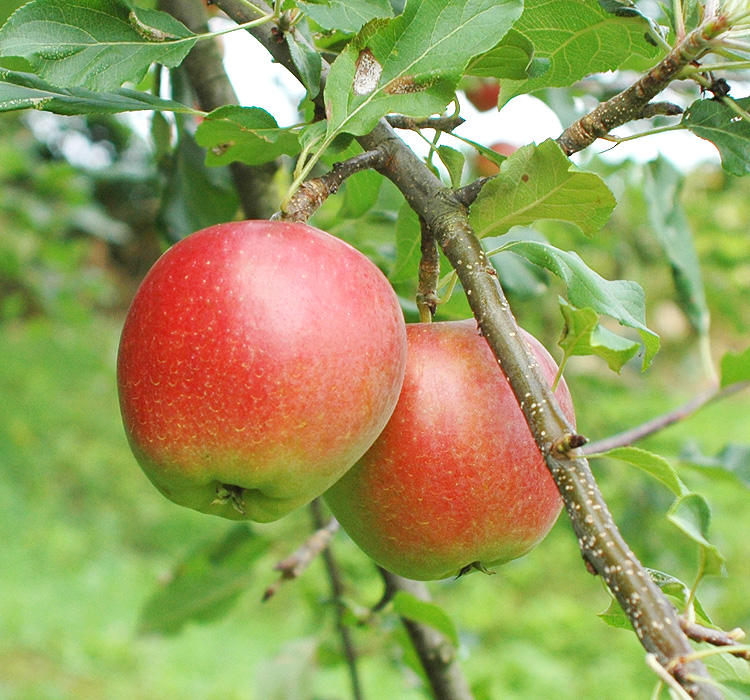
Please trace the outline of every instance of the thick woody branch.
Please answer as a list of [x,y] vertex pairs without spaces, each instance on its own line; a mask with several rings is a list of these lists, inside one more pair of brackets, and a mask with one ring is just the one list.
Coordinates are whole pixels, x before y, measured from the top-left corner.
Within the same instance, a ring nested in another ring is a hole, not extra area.
[[725,20],[717,18],[711,22],[700,26],[685,37],[664,59],[633,85],[607,101],[602,103],[591,112],[572,124],[558,137],[557,142],[567,155],[571,155],[586,148],[598,138],[606,136],[611,130],[628,122],[643,117],[649,102],[679,76],[680,72],[709,49],[711,40],[726,30]]
[[306,222],[331,194],[335,194],[346,179],[358,172],[368,169],[377,169],[383,165],[386,156],[383,150],[374,149],[357,155],[345,161],[334,164],[331,171],[320,177],[309,180],[302,184],[289,202],[284,213],[277,217],[287,221]]
[[[428,679],[435,700],[475,700],[467,680],[456,658],[456,650],[452,642],[439,631],[427,625],[402,617],[402,622],[410,638]],[[428,590],[423,583],[403,578],[381,568],[380,572],[383,578],[386,588],[384,599],[390,600],[397,592],[404,591],[424,601],[431,601]]]
[[[240,103],[224,69],[220,44],[217,40],[197,42],[182,64],[194,91],[200,109],[207,112],[228,104],[235,105]],[[252,219],[268,218],[273,214],[276,202],[271,189],[273,177],[277,166],[273,162],[253,167],[234,161],[229,167],[238,194],[245,218]],[[172,15],[196,33],[208,32],[208,15],[202,0],[159,0],[160,7]]]
[[[676,612],[624,541],[616,527],[585,459],[574,449],[560,451],[560,446],[573,446],[578,442],[576,434],[559,407],[515,321],[495,273],[470,225],[466,208],[401,140],[383,119],[371,133],[358,139],[365,150],[385,149],[388,156],[380,172],[394,182],[414,211],[421,217],[456,270],[481,330],[507,377],[533,435],[558,486],[585,559],[604,580],[629,618],[642,644],[662,667],[669,667],[674,678],[695,700],[717,700],[723,696],[710,682],[701,680],[708,675],[704,665],[698,660],[686,661],[693,649],[680,627]],[[217,0],[217,4],[225,10],[231,5],[236,8],[236,0]],[[265,44],[279,61],[280,55],[270,43]],[[293,72],[293,63],[281,60]],[[241,13],[236,18],[245,19]]]

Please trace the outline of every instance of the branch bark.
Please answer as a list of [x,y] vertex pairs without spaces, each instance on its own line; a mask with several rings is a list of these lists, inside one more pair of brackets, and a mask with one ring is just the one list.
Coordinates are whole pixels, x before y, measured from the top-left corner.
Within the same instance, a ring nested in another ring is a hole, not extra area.
[[[451,641],[440,632],[432,627],[402,617],[401,620],[410,638],[428,679],[435,700],[475,700],[467,680],[456,658],[456,650]],[[390,600],[396,592],[403,591],[411,594],[421,600],[430,602],[431,598],[424,583],[403,578],[384,569],[379,569],[386,586],[386,593],[384,597]]]
[[[559,448],[575,442],[575,431],[560,409],[517,325],[496,275],[470,225],[466,208],[449,188],[445,187],[395,133],[386,120],[382,120],[373,131],[358,140],[365,150],[386,149],[388,157],[380,172],[393,182],[429,228],[458,274],[473,312],[486,339],[506,375],[538,445],[557,484],[585,560],[604,580],[628,616],[644,648],[653,655],[661,666],[670,666],[675,679],[695,700],[717,700],[723,696],[710,682],[701,680],[709,675],[700,661],[679,662],[693,651],[680,627],[676,612],[622,538],[610,514],[586,460],[578,450]],[[270,30],[261,26],[254,34],[280,63],[296,75],[296,70],[284,45],[270,39]],[[247,0],[217,0],[217,5],[238,21],[248,21]]]

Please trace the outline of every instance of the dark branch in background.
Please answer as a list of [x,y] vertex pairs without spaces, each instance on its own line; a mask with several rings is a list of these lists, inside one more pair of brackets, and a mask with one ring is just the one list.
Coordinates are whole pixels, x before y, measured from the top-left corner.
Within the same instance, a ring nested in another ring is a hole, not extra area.
[[[467,680],[456,658],[456,650],[452,642],[435,628],[402,617],[401,620],[410,638],[423,667],[433,693],[434,700],[475,700]],[[423,583],[403,578],[384,569],[378,568],[386,585],[384,600],[390,600],[398,591],[404,591],[423,601],[431,601],[428,590]]]
[[[197,42],[182,64],[185,69],[190,83],[195,93],[199,108],[207,113],[224,105],[238,105],[239,101],[224,69],[219,39]],[[252,167],[237,161],[228,166],[246,219],[268,219],[274,212],[277,198],[272,190],[273,177],[278,167],[274,162]],[[159,0],[159,7],[174,16],[195,33],[204,33],[208,31],[208,14],[202,0]]]
[[383,163],[386,157],[384,152],[376,149],[357,155],[346,161],[335,164],[330,172],[322,176],[307,181],[302,184],[287,208],[282,218],[287,221],[306,222],[331,194],[335,194],[345,179],[358,172],[368,169],[378,169]]
[[722,390],[714,389],[701,394],[675,410],[653,419],[633,428],[613,436],[588,444],[583,448],[582,453],[588,455],[605,453],[613,449],[630,445],[642,439],[666,428],[675,423],[683,420],[693,414],[706,405],[719,399],[727,397],[750,387],[750,382],[743,382],[731,385]]
[[641,118],[650,101],[679,76],[680,72],[707,50],[710,40],[725,30],[724,20],[717,19],[707,25],[700,26],[685,37],[664,59],[633,85],[599,106],[567,128],[556,141],[567,155],[571,155],[591,145],[596,139],[607,135],[613,129],[630,121]]
[[[322,550],[323,558],[331,589],[332,601],[335,607],[335,615],[337,628],[340,636],[349,674],[353,700],[363,700],[363,693],[358,670],[356,649],[352,637],[351,628],[345,624],[344,619],[345,606],[343,602],[344,586],[341,573],[329,545]],[[315,499],[310,505],[314,528],[319,531],[327,526],[332,527],[334,522],[337,530],[339,524],[333,517],[326,522],[320,499]]]
[[278,592],[283,583],[300,577],[316,557],[326,550],[335,534],[340,528],[338,521],[332,516],[327,523],[315,531],[297,550],[276,564],[274,569],[280,572],[280,577],[265,590],[262,600],[265,602]]
[[[642,644],[693,698],[704,700],[717,700],[723,696],[712,684],[704,665],[698,660],[684,661],[694,651],[680,627],[676,612],[622,538],[610,514],[587,462],[579,451],[560,452],[554,447],[574,442],[575,430],[567,421],[539,370],[538,365],[521,334],[495,273],[469,223],[467,209],[455,196],[400,139],[386,121],[382,120],[371,133],[358,139],[365,151],[384,148],[389,156],[380,171],[398,187],[411,207],[425,222],[457,273],[482,332],[502,367],[562,496],[584,558],[604,580],[628,617]],[[263,26],[252,32],[278,61],[299,77],[286,49]],[[251,0],[216,0],[216,4],[238,22],[250,20],[248,9]],[[591,143],[596,136],[584,144],[585,128],[569,133],[574,152]],[[639,97],[640,89],[634,95],[640,111],[651,98]],[[681,45],[680,61],[687,56],[688,37]],[[594,128],[601,120],[600,115],[591,121]],[[654,81],[658,76],[653,70],[649,75]],[[680,71],[675,67],[672,78]]]

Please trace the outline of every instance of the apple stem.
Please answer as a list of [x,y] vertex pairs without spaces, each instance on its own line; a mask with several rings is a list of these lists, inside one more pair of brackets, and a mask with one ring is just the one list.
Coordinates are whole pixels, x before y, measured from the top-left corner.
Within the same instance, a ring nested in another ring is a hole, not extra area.
[[421,233],[421,255],[418,273],[418,288],[416,300],[421,322],[431,322],[437,308],[439,301],[437,290],[440,279],[440,269],[439,248],[434,236],[424,220],[420,217]]

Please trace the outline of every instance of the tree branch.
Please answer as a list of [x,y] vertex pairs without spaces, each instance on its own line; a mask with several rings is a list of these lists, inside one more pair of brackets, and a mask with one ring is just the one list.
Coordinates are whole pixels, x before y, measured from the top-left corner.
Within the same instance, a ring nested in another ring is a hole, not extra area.
[[292,197],[288,204],[285,213],[273,215],[287,221],[306,222],[329,196],[336,193],[344,180],[358,172],[368,169],[376,169],[382,165],[386,156],[383,151],[377,149],[359,154],[345,161],[334,164],[332,170],[322,176],[306,181]]
[[[363,700],[363,693],[358,669],[356,649],[352,637],[351,628],[346,625],[343,618],[345,607],[343,601],[344,587],[340,570],[329,545],[322,552],[325,566],[330,583],[332,597],[336,613],[336,623],[349,673],[353,700]],[[338,524],[334,517],[327,522],[324,517],[320,499],[315,499],[310,506],[314,526],[318,531],[333,523]]]
[[604,453],[616,448],[630,445],[692,415],[706,405],[720,399],[734,394],[750,387],[750,382],[743,382],[731,385],[722,390],[713,389],[697,396],[675,410],[653,419],[633,428],[595,442],[590,443],[583,448],[582,453],[587,455]]
[[[429,682],[435,700],[475,700],[467,680],[456,658],[456,650],[451,641],[440,632],[430,626],[401,617],[402,622],[413,644]],[[380,572],[386,587],[385,599],[390,600],[398,591],[404,591],[423,601],[432,600],[424,583],[406,579],[379,567]]]
[[572,124],[558,137],[557,142],[566,154],[570,155],[586,148],[598,138],[605,136],[613,129],[630,121],[641,118],[650,101],[678,77],[681,71],[709,49],[711,41],[727,29],[724,18],[716,18],[711,21],[698,27],[685,37],[665,58],[634,84],[614,97],[600,104],[591,112]]
[[[662,667],[671,664],[673,677],[695,700],[717,700],[723,696],[710,682],[701,680],[709,675],[700,661],[682,662],[693,650],[680,627],[676,612],[622,538],[602,497],[587,461],[577,450],[561,452],[554,447],[572,443],[576,434],[558,405],[517,325],[496,275],[469,223],[467,210],[397,135],[384,119],[371,133],[358,139],[365,150],[384,148],[389,156],[380,171],[398,187],[411,207],[425,222],[458,274],[481,330],[507,377],[533,435],[557,484],[585,559],[604,580],[629,618],[640,641]],[[278,43],[265,41],[266,48],[293,73],[297,73],[293,63],[284,57]],[[245,18],[236,0],[216,0],[219,6],[240,21]]]
[[274,569],[280,572],[279,578],[265,590],[262,600],[265,602],[278,592],[284,582],[298,578],[304,573],[315,558],[327,549],[334,535],[340,528],[338,521],[332,516],[327,523],[318,529],[294,552],[276,564]]
[[[208,112],[225,105],[238,105],[239,101],[224,69],[219,39],[197,42],[183,62],[184,67],[200,108]],[[233,181],[246,219],[268,219],[275,211],[276,201],[272,186],[273,178],[278,166],[273,162],[254,167],[235,161],[229,165]],[[208,14],[202,0],[159,0],[160,7],[182,22],[193,32],[204,33],[208,31]]]

